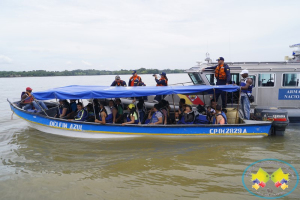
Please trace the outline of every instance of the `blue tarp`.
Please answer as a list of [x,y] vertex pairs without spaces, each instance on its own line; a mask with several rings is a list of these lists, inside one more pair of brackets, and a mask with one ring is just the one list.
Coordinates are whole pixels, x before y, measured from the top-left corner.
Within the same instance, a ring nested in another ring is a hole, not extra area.
[[45,91],[35,92],[33,94],[34,97],[39,100],[60,99],[93,99],[114,98],[133,97],[137,97],[155,95],[181,94],[195,94],[204,93],[213,94],[214,88],[217,94],[222,91],[233,92],[239,90],[239,86],[228,85],[216,86],[199,85],[185,86],[162,86],[158,87],[154,86],[146,86],[124,87],[96,86],[81,85],[72,85],[68,86],[50,89]]

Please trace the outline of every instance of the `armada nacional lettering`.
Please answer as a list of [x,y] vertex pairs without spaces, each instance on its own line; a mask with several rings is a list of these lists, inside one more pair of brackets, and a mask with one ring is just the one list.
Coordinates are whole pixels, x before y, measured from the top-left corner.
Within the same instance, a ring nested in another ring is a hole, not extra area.
[[247,130],[246,129],[238,128],[213,128],[215,129],[210,129],[209,132],[211,134],[222,134],[237,133],[247,133]]
[[278,98],[278,100],[300,100],[300,89],[279,89]]
[[82,125],[76,124],[70,124],[62,122],[52,121],[50,121],[49,126],[61,128],[71,129],[74,130],[78,130],[82,131]]

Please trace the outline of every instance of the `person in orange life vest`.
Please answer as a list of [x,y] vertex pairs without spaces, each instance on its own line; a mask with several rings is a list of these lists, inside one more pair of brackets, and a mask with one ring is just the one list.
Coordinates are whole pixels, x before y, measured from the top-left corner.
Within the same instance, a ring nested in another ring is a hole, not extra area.
[[142,80],[140,76],[138,76],[136,70],[134,70],[133,69],[132,74],[134,76],[130,77],[128,84],[128,86],[138,86],[139,82],[142,82]]
[[[157,84],[156,86],[168,86],[168,77],[167,79],[166,74],[167,73],[163,72],[160,74],[161,78],[159,79],[157,79],[157,75],[154,75],[155,79],[155,80]],[[159,102],[160,101],[164,98],[163,95],[156,95],[154,99],[155,100]]]
[[117,75],[115,78],[115,81],[110,85],[113,86],[126,86],[126,82],[120,79],[120,76]]
[[39,113],[41,110],[41,106],[44,110],[48,110],[47,106],[41,101],[34,101],[34,99],[31,93],[32,91],[33,90],[29,87],[27,87],[26,90],[26,92],[22,92],[20,106],[22,106],[24,110],[32,110],[33,108],[34,107]]
[[[231,79],[230,70],[229,66],[225,63],[224,62],[224,58],[222,57],[220,57],[216,60],[218,61],[218,65],[211,67],[203,68],[202,71],[203,71],[206,69],[214,69],[215,71],[215,77],[217,80],[216,85],[226,85],[230,84]],[[222,102],[222,108],[226,108],[227,105],[226,92],[221,92],[223,93],[218,93],[216,95],[216,100],[217,102],[220,95],[221,94]]]

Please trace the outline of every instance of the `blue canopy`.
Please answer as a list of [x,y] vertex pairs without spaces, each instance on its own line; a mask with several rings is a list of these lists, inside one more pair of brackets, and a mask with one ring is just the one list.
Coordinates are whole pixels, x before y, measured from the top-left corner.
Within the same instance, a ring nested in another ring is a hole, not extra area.
[[124,87],[96,86],[81,85],[72,85],[68,86],[50,89],[45,91],[35,92],[33,94],[34,97],[39,100],[60,99],[97,99],[112,98],[133,97],[137,97],[155,95],[181,94],[193,94],[206,93],[213,94],[213,89],[217,93],[224,91],[227,92],[231,92],[238,91],[240,87],[231,85],[211,86],[203,85],[181,86],[163,86],[159,87],[153,86],[146,86]]

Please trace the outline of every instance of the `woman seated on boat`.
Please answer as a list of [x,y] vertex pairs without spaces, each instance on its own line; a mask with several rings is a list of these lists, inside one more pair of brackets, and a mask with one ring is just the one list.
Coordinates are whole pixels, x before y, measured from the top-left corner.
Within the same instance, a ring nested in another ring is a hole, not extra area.
[[[88,115],[87,111],[83,108],[83,104],[80,102],[78,102],[77,105],[77,110],[78,110],[74,120],[77,121],[85,121],[87,119]],[[72,119],[69,119],[70,122]]]
[[179,120],[180,120],[180,116],[178,111],[176,111],[174,115],[174,119],[173,119],[171,124],[178,124]]
[[160,112],[160,108],[159,104],[155,104],[153,109],[153,113],[149,124],[155,125],[158,124],[163,124],[163,115],[161,111]]
[[134,104],[130,104],[128,105],[129,113],[127,116],[127,122],[122,123],[122,125],[131,124],[138,124],[139,122],[138,115],[136,111],[135,105]]
[[88,119],[85,121],[90,122],[94,122],[95,120],[95,112],[92,104],[90,103],[85,107],[87,108],[85,108],[88,113]]
[[71,111],[70,105],[68,101],[66,100],[64,100],[60,99],[59,102],[58,111],[56,117],[63,118],[65,118]]
[[95,122],[98,123],[102,124],[111,123],[113,122],[113,116],[111,112],[111,114],[107,114],[107,111],[103,103],[100,103],[100,111],[99,120],[97,119],[95,119]]
[[192,112],[192,107],[190,105],[186,105],[185,108],[185,110],[182,117],[181,118],[181,119],[178,124],[192,124],[194,123],[195,115],[193,110]]
[[124,122],[123,117],[123,106],[121,101],[120,98],[116,98],[115,101],[115,107],[116,111],[117,111],[115,115],[113,115],[113,123],[120,123]]
[[160,110],[163,114],[164,116],[164,120],[163,122],[165,125],[169,123],[170,125],[169,118],[169,112],[170,108],[169,106],[169,102],[163,99],[164,100],[161,100],[159,104],[160,106]]
[[226,114],[222,111],[222,109],[220,105],[217,105],[216,108],[216,113],[214,118],[213,119],[213,123],[211,124],[218,124],[222,125],[223,124],[227,124],[227,118]]

